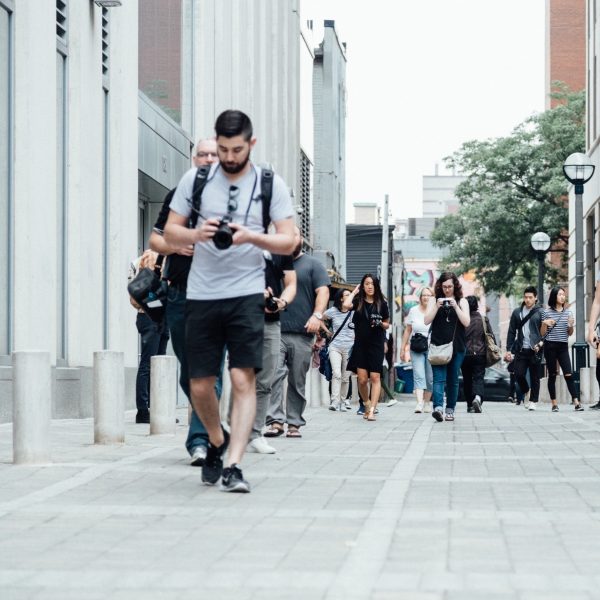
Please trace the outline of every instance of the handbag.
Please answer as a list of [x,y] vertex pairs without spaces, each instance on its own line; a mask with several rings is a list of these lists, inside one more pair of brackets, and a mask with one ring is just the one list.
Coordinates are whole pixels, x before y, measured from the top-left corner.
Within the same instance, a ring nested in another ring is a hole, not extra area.
[[455,324],[452,340],[446,344],[438,345],[431,343],[429,346],[428,359],[431,365],[436,366],[442,366],[448,364],[452,360],[453,354],[453,345],[458,319],[458,315]]
[[410,340],[410,350],[416,353],[422,353],[427,351],[428,347],[428,338],[422,334],[418,333],[414,333]]
[[499,362],[502,357],[502,352],[500,347],[496,343],[495,337],[492,331],[487,328],[487,318],[483,316],[482,321],[485,339],[486,357],[486,367],[489,367]]
[[331,381],[333,373],[329,355],[329,345],[343,328],[353,311],[350,311],[340,326],[329,341],[319,350],[319,372],[325,377],[327,381]]
[[159,254],[154,269],[146,267],[140,270],[134,279],[128,284],[127,288],[130,295],[137,303],[143,311],[152,321],[160,323],[164,317],[168,294],[168,282],[161,277],[161,267],[164,257]]

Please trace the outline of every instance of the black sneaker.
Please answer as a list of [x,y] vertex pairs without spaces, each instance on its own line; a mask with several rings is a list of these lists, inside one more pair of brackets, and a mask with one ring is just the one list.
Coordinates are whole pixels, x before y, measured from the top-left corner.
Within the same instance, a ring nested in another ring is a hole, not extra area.
[[592,410],[600,410],[600,401],[595,404],[590,406],[589,409]]
[[584,408],[582,404],[581,403],[577,403],[574,408],[574,410],[580,412],[580,411],[584,411]]
[[233,464],[229,467],[223,469],[220,490],[226,492],[249,493],[250,489],[249,483],[243,478],[243,474],[240,468],[237,464]]
[[475,413],[481,413],[482,411],[481,401],[480,396],[476,395],[472,402],[472,407]]
[[150,414],[148,409],[139,409],[136,414],[136,424],[149,424],[150,422]]
[[436,421],[441,422],[443,421],[443,407],[436,407],[432,413],[432,416]]
[[209,441],[207,452],[202,469],[202,481],[206,484],[213,485],[220,479],[223,469],[223,456],[228,446],[230,436],[223,428],[224,441],[222,445],[218,447],[213,446]]
[[559,410],[559,409],[558,405],[553,405],[551,410],[553,411],[551,412],[558,412]]
[[473,413],[475,412],[473,408],[474,407],[468,407],[467,410],[468,413]]

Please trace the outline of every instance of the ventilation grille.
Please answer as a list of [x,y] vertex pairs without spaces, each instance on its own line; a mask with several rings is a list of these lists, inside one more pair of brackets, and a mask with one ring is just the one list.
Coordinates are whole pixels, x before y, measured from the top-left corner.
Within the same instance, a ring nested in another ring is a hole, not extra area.
[[109,12],[107,8],[102,8],[102,71],[103,75],[108,75],[109,61]]
[[300,166],[300,206],[301,210],[300,221],[298,224],[302,234],[305,240],[310,240],[310,208],[311,182],[310,178],[311,174],[311,163],[305,153],[301,151]]
[[66,0],[56,0],[56,28],[57,38],[66,44],[67,38],[67,4]]

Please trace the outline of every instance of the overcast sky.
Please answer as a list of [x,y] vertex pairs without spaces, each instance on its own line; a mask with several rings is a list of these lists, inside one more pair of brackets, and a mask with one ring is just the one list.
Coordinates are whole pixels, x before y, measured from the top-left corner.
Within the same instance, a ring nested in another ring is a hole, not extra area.
[[347,221],[353,221],[353,202],[377,201],[382,204],[384,194],[389,193],[393,218],[421,216],[422,175],[433,174],[437,162],[443,170],[442,159],[470,139],[482,139],[509,134],[513,127],[533,113],[544,110],[545,62],[545,2],[541,0],[371,0],[365,3],[342,0],[301,0],[301,19],[313,19],[316,25],[326,19],[334,20],[340,40],[347,43],[347,83],[348,103],[346,156],[347,160]]

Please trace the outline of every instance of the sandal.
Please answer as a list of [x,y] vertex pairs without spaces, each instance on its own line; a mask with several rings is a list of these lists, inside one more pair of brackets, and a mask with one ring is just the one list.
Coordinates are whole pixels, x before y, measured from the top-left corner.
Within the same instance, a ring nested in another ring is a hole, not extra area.
[[281,436],[284,432],[284,429],[282,424],[276,423],[272,423],[269,427],[264,433],[264,437],[277,437]]
[[371,402],[369,401],[365,403],[364,404],[365,407],[363,415],[363,419],[367,420],[369,419],[369,415],[371,412]]
[[375,408],[372,407],[369,411],[367,415],[367,420],[370,421],[376,421],[375,412]]
[[302,436],[298,428],[294,427],[290,428],[289,425],[287,430],[286,437],[289,438],[301,438]]

